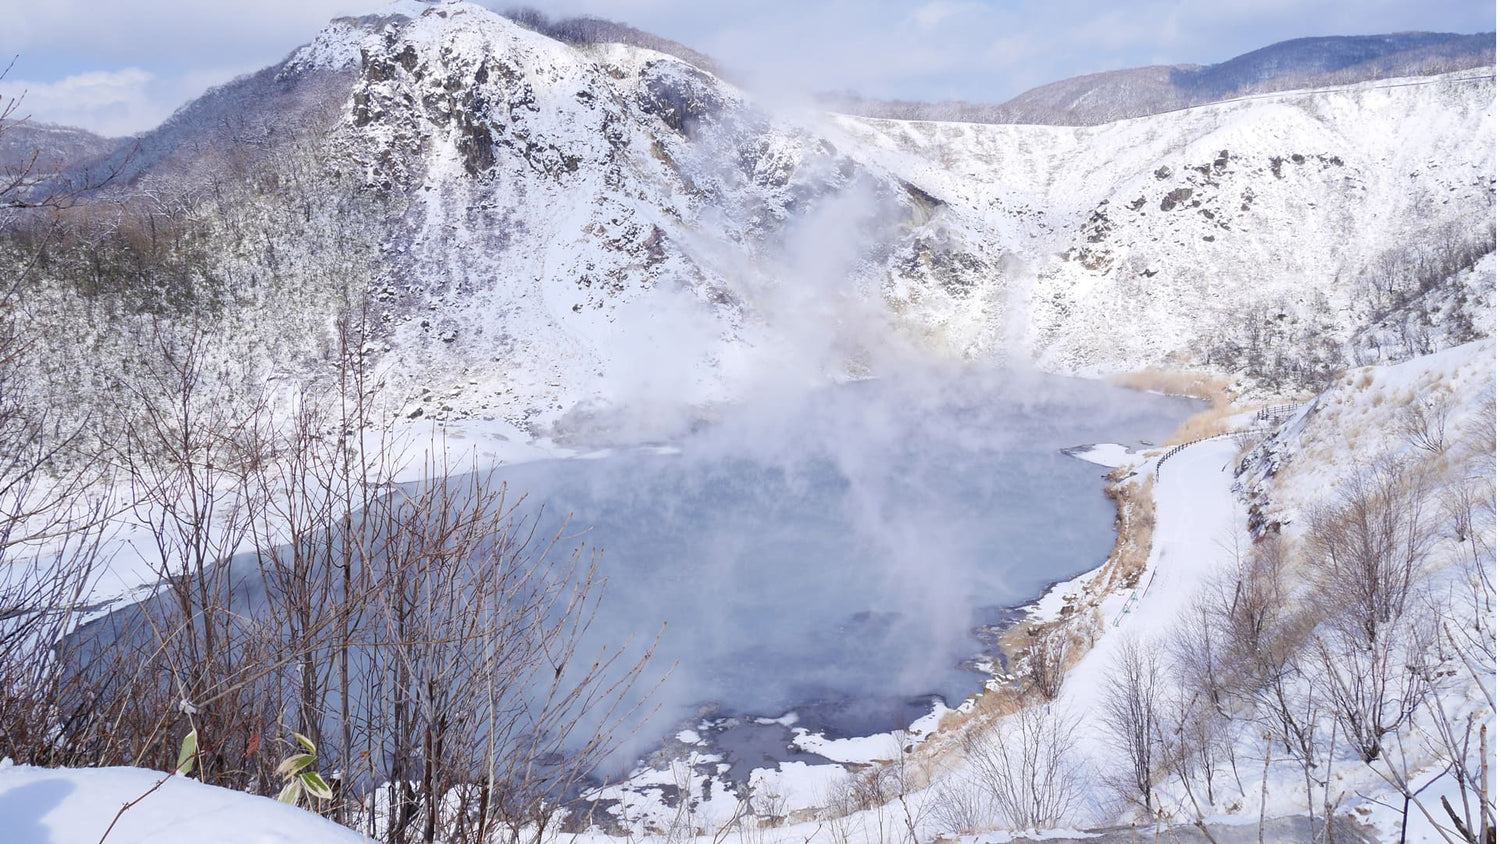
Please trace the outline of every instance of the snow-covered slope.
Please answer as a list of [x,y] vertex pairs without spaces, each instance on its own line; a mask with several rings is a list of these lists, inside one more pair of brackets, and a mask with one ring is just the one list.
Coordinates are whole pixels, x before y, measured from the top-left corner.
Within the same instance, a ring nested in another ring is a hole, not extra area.
[[[340,19],[280,65],[215,90],[146,137],[101,215],[163,216],[192,231],[194,285],[232,335],[254,339],[253,357],[295,381],[313,377],[334,351],[336,314],[368,297],[375,330],[366,347],[381,362],[395,417],[494,417],[535,434],[565,436],[629,406],[636,435],[661,435],[691,409],[746,395],[768,380],[814,381],[877,372],[887,360],[915,355],[1034,363],[1045,370],[1096,375],[1154,367],[1205,369],[1244,378],[1241,387],[1283,392],[1316,385],[1349,362],[1389,361],[1491,333],[1494,170],[1493,78],[1474,72],[1269,95],[1087,128],[920,123],[770,113],[737,88],[678,58],[633,45],[558,42],[469,2],[401,3],[376,16]],[[56,320],[88,321],[106,362],[129,349],[111,350],[118,309],[159,310],[158,303],[78,304],[59,269]],[[53,378],[70,386],[96,379],[99,363],[68,347],[52,355]]]
[[[718,79],[672,56],[621,44],[570,45],[545,37],[473,4],[454,3],[395,6],[389,16],[335,21],[313,44],[293,54],[275,76],[282,86],[352,79],[342,115],[319,143],[332,172],[313,176],[311,189],[358,194],[373,206],[363,227],[375,252],[367,264],[389,377],[414,398],[426,387],[441,401],[404,408],[405,415],[493,414],[542,431],[571,410],[601,405],[708,404],[739,393],[767,372],[817,379],[858,371],[902,342],[881,299],[881,286],[903,278],[955,309],[973,311],[984,298],[954,293],[981,285],[1003,289],[1005,244],[965,235],[960,254],[951,255],[949,223],[897,177],[859,164],[803,123],[773,116]],[[918,334],[947,354],[962,354],[991,344],[980,331],[953,338],[918,317]],[[274,204],[275,194],[247,197],[249,207]],[[237,260],[253,265],[259,253],[242,254]]]
[[[1090,373],[1116,372],[1147,366],[1251,368],[1275,375],[1276,365],[1255,358],[1282,355],[1292,383],[1304,368],[1323,376],[1338,368],[1339,347],[1383,309],[1396,308],[1418,288],[1415,257],[1455,241],[1480,254],[1493,251],[1494,163],[1493,77],[1462,73],[1441,77],[1368,83],[1334,90],[1270,95],[1089,128],[905,123],[844,118],[841,126],[865,145],[863,156],[897,173],[985,227],[1026,257],[1037,277],[1025,306],[1026,346],[1043,368]],[[1398,263],[1396,291],[1382,295],[1376,265]],[[1469,281],[1469,291],[1482,296],[1493,288],[1493,269]]]
[[64,844],[105,841],[115,844],[194,844],[208,840],[225,844],[263,844],[298,841],[307,844],[352,844],[369,839],[305,810],[287,806],[270,799],[209,786],[190,779],[137,768],[65,769],[11,766],[0,762],[0,836],[9,844]]
[[1334,499],[1339,487],[1393,459],[1428,464],[1439,485],[1485,484],[1485,469],[1493,470],[1496,383],[1494,341],[1486,339],[1389,367],[1373,366],[1350,370],[1291,419],[1244,461],[1241,483],[1256,523],[1300,537],[1311,514]]

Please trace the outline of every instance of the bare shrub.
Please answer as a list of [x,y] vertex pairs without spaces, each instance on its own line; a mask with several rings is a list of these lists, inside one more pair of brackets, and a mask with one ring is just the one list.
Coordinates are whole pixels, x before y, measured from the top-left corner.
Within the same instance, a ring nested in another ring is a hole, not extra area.
[[[637,688],[652,643],[599,643],[587,637],[604,585],[594,555],[560,531],[545,535],[492,478],[435,464],[411,484],[391,484],[398,457],[388,446],[369,446],[371,395],[357,330],[348,333],[332,394],[310,393],[274,414],[253,378],[210,354],[205,325],[150,323],[134,377],[119,393],[130,433],[114,443],[114,456],[136,494],[135,509],[160,586],[157,593],[75,631],[72,624],[93,558],[79,533],[77,565],[53,567],[51,578],[12,578],[21,568],[0,570],[0,606],[31,631],[0,654],[0,749],[22,761],[144,765],[172,770],[181,735],[197,730],[196,772],[209,783],[273,795],[280,784],[274,770],[293,729],[314,738],[335,791],[324,812],[388,842],[541,838],[628,729],[650,689]],[[50,645],[54,658],[36,659]]]
[[1342,486],[1333,504],[1315,511],[1308,527],[1310,558],[1324,596],[1353,622],[1372,644],[1377,638],[1381,627],[1398,619],[1406,609],[1415,579],[1421,574],[1437,534],[1427,512],[1430,478],[1423,468],[1406,460],[1386,459],[1369,471],[1357,474]]
[[1079,719],[1064,714],[1053,703],[1024,708],[1001,723],[997,730],[980,735],[965,735],[964,752],[974,770],[975,783],[1007,830],[1047,829],[1058,826],[1079,801],[1083,790],[1083,772],[1074,752],[1074,739]]
[[554,818],[557,802],[568,798],[614,747],[617,733],[638,702],[630,693],[652,648],[633,658],[629,643],[604,645],[587,652],[585,633],[597,610],[602,582],[595,559],[576,546],[554,561],[561,534],[538,539],[531,522],[505,501],[504,490],[480,474],[454,479],[445,473],[378,510],[387,539],[376,562],[379,587],[371,632],[381,647],[372,651],[363,677],[372,694],[369,718],[378,726],[362,736],[372,781],[395,784],[387,840],[430,839],[441,831],[440,811],[449,794],[471,795],[461,808],[477,841],[503,830],[509,836],[543,836]]
[[59,548],[18,558],[0,551],[0,757],[35,765],[76,764],[93,761],[58,740],[60,726],[81,713],[68,712],[60,703],[67,697],[68,674],[63,670],[57,650],[74,629],[96,578],[99,561],[98,535],[86,522]]
[[828,798],[836,840],[890,840],[887,836],[895,836],[898,830],[893,819],[887,817],[887,809],[900,793],[899,772],[891,766],[878,764],[862,771],[853,772],[836,783]]
[[933,783],[933,771],[918,759],[905,731],[898,730],[890,734],[894,756],[890,759],[850,773],[832,786],[827,796],[825,820],[835,841],[854,841],[865,840],[921,842],[924,830],[932,821],[945,826],[966,823],[968,811],[947,799],[954,796],[951,787]]
[[987,829],[991,826],[994,813],[990,798],[979,789],[975,788],[972,779],[967,776],[953,776],[938,784],[933,816],[938,828],[949,835],[960,835],[976,833]]
[[1249,428],[1239,430],[1233,433],[1232,438],[1237,450],[1237,460],[1245,457],[1256,447],[1265,441],[1268,435],[1265,430]]
[[1412,445],[1433,455],[1441,454],[1447,447],[1449,420],[1454,408],[1454,396],[1446,390],[1439,389],[1431,392],[1426,398],[1413,400],[1406,405],[1399,418],[1399,430]]
[[1065,625],[1055,625],[1041,630],[1031,640],[1026,656],[1024,674],[1031,689],[1045,701],[1054,701],[1060,692],[1068,664],[1070,645],[1068,630]]

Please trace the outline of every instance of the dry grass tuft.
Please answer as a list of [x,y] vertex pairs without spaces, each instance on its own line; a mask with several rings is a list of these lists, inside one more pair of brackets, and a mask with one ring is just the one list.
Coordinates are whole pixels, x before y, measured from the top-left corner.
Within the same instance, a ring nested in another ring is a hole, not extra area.
[[1135,482],[1113,483],[1105,492],[1116,504],[1116,544],[1096,583],[1102,593],[1118,588],[1132,588],[1144,570],[1151,548],[1155,522],[1154,479],[1148,475]]
[[1208,401],[1215,406],[1227,405],[1229,400],[1229,382],[1223,378],[1205,374],[1153,369],[1147,369],[1118,375],[1111,379],[1114,384],[1131,389],[1160,392],[1170,395],[1193,397]]
[[1225,379],[1202,374],[1149,369],[1116,376],[1112,382],[1125,388],[1160,392],[1172,395],[1187,396],[1208,401],[1210,406],[1186,420],[1162,445],[1169,446],[1224,433],[1229,430],[1224,418],[1241,411],[1231,405],[1228,383]]
[[1185,421],[1162,445],[1168,447],[1226,433],[1231,430],[1226,421],[1227,417],[1239,411],[1228,408],[1210,408],[1194,415]]

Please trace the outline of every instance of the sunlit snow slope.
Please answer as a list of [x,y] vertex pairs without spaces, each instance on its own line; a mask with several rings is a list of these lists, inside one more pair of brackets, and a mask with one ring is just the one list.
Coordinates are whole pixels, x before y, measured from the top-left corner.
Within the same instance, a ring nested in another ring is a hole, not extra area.
[[[1379,269],[1397,250],[1422,253],[1450,240],[1475,240],[1478,253],[1493,252],[1494,144],[1493,74],[1463,72],[1440,77],[1381,81],[1328,90],[1268,95],[1088,128],[917,123],[841,118],[840,125],[862,145],[860,157],[903,175],[1025,256],[1037,277],[1024,303],[1024,347],[1044,368],[1098,373],[1152,366],[1237,362],[1230,346],[1278,345],[1307,354],[1347,342],[1357,330],[1400,303],[1382,300]],[[1493,312],[1493,267],[1467,285],[1477,334],[1487,334]]]
[[[400,417],[492,417],[555,438],[608,427],[659,437],[683,421],[677,410],[744,398],[770,382],[807,384],[867,374],[912,357],[1032,363],[1047,371],[1096,375],[1152,367],[1194,368],[1241,379],[1241,388],[1273,392],[1311,391],[1348,365],[1399,360],[1490,335],[1494,314],[1494,82],[1484,70],[1265,95],[1086,128],[900,122],[770,110],[713,74],[667,54],[627,44],[560,42],[471,3],[398,3],[376,16],[339,19],[281,64],[212,91],[144,138],[109,200],[180,194],[184,216],[210,228],[204,257],[215,303],[234,302],[224,321],[278,369],[303,378],[329,357],[335,312],[368,294],[377,355]],[[70,385],[96,377],[85,359],[71,366]]]

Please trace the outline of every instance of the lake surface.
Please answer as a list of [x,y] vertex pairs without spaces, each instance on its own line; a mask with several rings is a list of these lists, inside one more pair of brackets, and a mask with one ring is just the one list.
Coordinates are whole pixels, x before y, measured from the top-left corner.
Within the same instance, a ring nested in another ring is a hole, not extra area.
[[1017,373],[942,370],[769,398],[724,410],[719,418],[661,449],[618,449],[601,458],[549,460],[503,467],[497,475],[532,506],[545,503],[544,530],[571,513],[573,527],[591,526],[582,540],[600,549],[608,586],[591,635],[600,644],[652,637],[666,623],[653,670],[676,666],[660,693],[655,734],[702,713],[775,717],[794,710],[833,734],[869,734],[907,725],[937,695],[954,704],[981,688],[983,679],[964,664],[983,649],[974,630],[999,619],[1002,610],[1032,601],[1050,584],[1100,565],[1112,547],[1114,506],[1103,494],[1102,468],[1064,455],[1060,449],[1094,442],[1159,442],[1199,406],[1196,402],[1113,388],[1098,382]]

